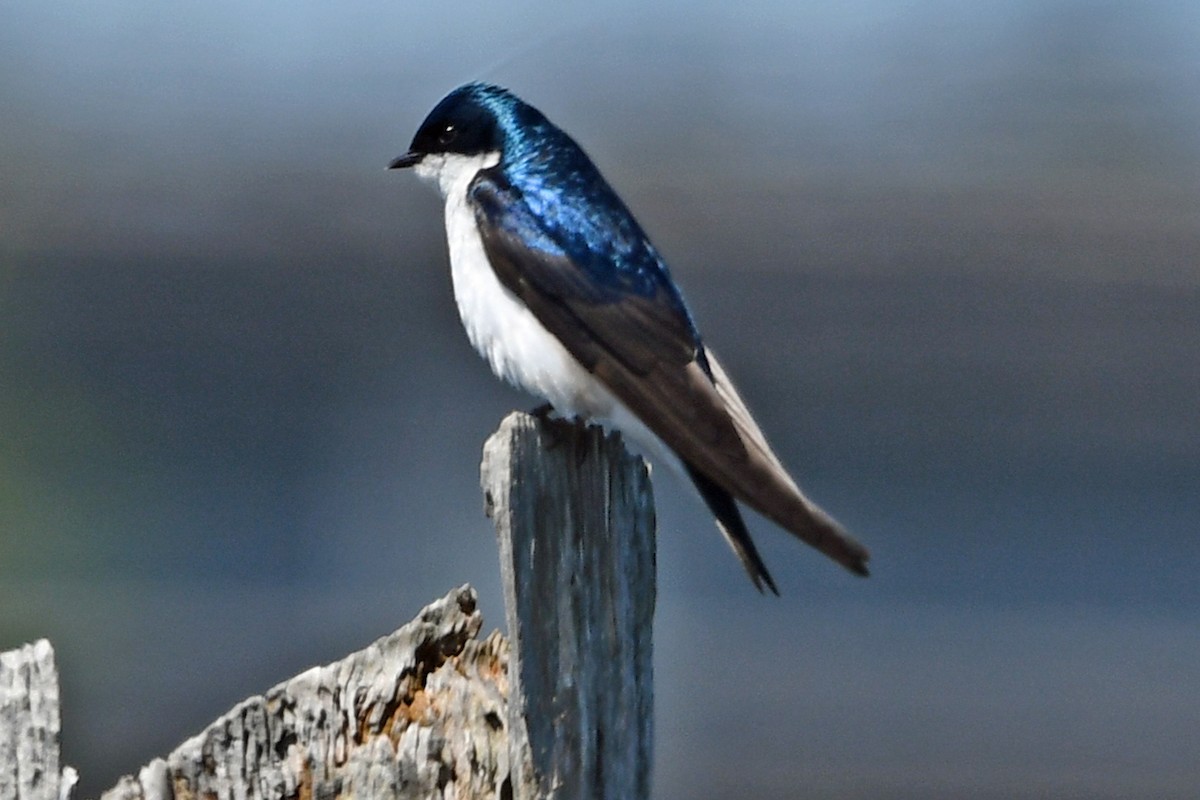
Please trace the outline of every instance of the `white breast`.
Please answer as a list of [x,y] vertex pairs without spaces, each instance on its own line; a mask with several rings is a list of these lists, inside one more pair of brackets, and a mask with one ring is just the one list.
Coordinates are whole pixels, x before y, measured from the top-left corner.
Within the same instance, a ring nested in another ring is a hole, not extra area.
[[416,168],[417,175],[437,185],[445,199],[445,219],[454,292],[460,316],[472,346],[487,360],[496,375],[514,385],[549,402],[561,416],[589,419],[624,432],[644,451],[678,470],[680,464],[674,454],[566,350],[514,294],[500,283],[486,256],[473,212],[467,202],[467,188],[479,170],[494,166],[500,158],[496,153],[472,157],[450,155],[428,156]]

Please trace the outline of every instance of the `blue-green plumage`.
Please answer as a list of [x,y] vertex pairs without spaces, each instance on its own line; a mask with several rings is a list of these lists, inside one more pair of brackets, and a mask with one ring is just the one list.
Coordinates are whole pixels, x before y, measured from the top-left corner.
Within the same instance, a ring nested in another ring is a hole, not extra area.
[[500,376],[546,399],[562,413],[592,418],[618,428],[691,479],[758,588],[777,589],[753,544],[735,500],[746,503],[856,573],[866,575],[867,551],[800,492],[771,450],[728,377],[705,345],[669,270],[634,217],[579,146],[538,111],[502,88],[473,82],[444,97],[420,126],[408,153],[392,162],[393,167],[411,167],[438,184],[446,200],[446,221],[456,299],[469,338]]

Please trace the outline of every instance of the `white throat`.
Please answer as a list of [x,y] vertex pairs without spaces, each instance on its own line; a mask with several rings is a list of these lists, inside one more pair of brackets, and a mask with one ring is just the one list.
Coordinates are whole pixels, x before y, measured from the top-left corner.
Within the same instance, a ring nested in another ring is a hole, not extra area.
[[437,186],[443,197],[448,200],[453,196],[458,196],[464,200],[467,187],[479,171],[495,166],[499,163],[501,154],[494,151],[475,155],[443,154],[425,156],[414,168],[414,172],[422,179]]

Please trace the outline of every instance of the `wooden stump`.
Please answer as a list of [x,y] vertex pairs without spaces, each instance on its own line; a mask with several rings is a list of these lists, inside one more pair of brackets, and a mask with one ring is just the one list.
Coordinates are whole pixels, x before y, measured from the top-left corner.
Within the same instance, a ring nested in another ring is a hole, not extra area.
[[476,637],[482,624],[474,591],[465,585],[425,608],[411,623],[340,661],[312,669],[243,702],[164,758],[155,760],[102,795],[102,800],[175,800],[198,798],[221,800],[354,797],[393,800],[501,797],[509,773],[507,740],[503,728],[507,644],[498,633],[480,642]]
[[53,649],[47,640],[40,641],[0,654],[0,800],[59,800],[67,797],[77,779],[73,768],[60,769],[60,718],[58,682]]
[[509,635],[515,645],[510,666],[509,725],[516,797],[593,798],[649,798],[652,761],[652,621],[655,597],[655,515],[648,471],[643,461],[625,451],[618,436],[607,436],[598,428],[512,413],[485,445],[482,478],[488,510],[497,528]]
[[[244,701],[162,759],[158,757],[102,795],[102,800],[333,800],[344,796],[385,800],[529,800],[583,798],[634,800],[649,798],[652,758],[652,621],[655,593],[653,502],[646,465],[598,429],[513,414],[485,446],[482,475],[487,507],[498,532],[509,635],[477,639],[482,623],[474,591],[465,585],[427,607],[411,623],[340,661],[310,670]],[[0,655],[0,800],[67,800],[76,776],[72,768],[60,769],[58,688],[52,649],[43,641]]]

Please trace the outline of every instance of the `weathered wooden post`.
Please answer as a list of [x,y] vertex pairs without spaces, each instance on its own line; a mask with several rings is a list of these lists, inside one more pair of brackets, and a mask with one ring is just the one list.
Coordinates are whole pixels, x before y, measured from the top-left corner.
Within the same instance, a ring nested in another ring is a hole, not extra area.
[[[337,662],[310,670],[242,702],[163,758],[157,758],[104,793],[101,800],[222,800],[369,797],[373,800],[571,800],[575,798],[637,800],[649,797],[652,756],[652,620],[655,596],[653,501],[646,466],[598,429],[515,414],[509,416],[485,446],[482,474],[487,506],[498,532],[509,634],[477,639],[483,623],[474,591],[465,585],[425,608],[411,623]],[[76,776],[71,768],[60,769],[58,689],[52,649],[43,641],[0,655],[0,800],[67,800]]]
[[60,729],[59,690],[53,649],[47,640],[40,641],[0,654],[0,800],[58,800],[67,796],[76,779],[73,768],[60,769],[59,733]]
[[508,724],[513,784],[517,798],[649,798],[652,761],[652,621],[655,598],[655,513],[648,473],[644,461],[626,452],[617,436],[605,436],[600,429],[519,414],[509,415],[485,445],[481,477],[487,505],[497,529],[509,635],[512,646]]
[[426,607],[408,624],[339,661],[311,669],[243,701],[165,757],[155,759],[102,795],[101,800],[306,800],[367,797],[373,800],[479,800],[502,797],[509,773],[503,684],[508,645],[498,633],[479,641],[482,619],[473,589],[464,585]]

